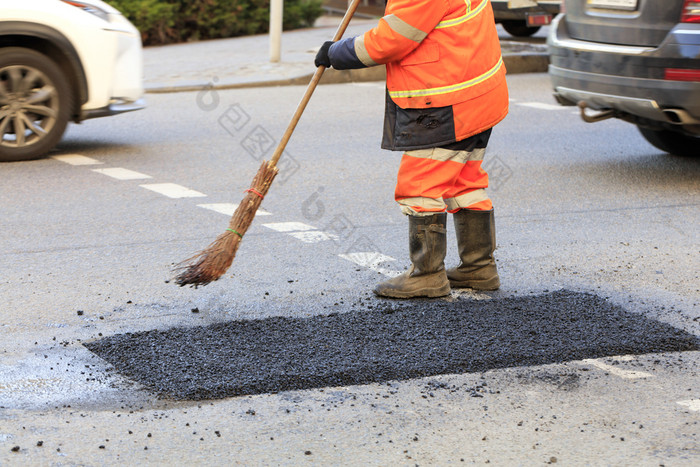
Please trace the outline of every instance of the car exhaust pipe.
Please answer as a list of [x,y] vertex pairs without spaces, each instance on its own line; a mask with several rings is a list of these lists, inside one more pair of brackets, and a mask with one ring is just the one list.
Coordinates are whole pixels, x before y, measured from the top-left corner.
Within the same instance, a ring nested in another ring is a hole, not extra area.
[[602,111],[599,113],[594,115],[590,115],[586,113],[586,109],[589,108],[585,101],[579,101],[577,105],[578,105],[581,113],[581,117],[584,121],[589,123],[593,123],[616,117],[615,116],[615,110],[610,110]]
[[686,111],[682,109],[664,109],[663,112],[666,117],[670,123],[683,125],[694,124],[700,124],[700,120],[696,119]]

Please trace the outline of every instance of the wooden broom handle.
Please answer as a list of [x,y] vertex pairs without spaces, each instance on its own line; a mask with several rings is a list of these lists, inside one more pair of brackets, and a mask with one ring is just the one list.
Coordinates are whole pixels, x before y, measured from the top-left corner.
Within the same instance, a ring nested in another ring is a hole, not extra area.
[[[296,111],[273,155],[268,165],[270,167],[276,166],[296,126],[325,70],[325,66],[319,66],[315,72],[307,88],[305,93],[297,107]],[[332,40],[335,42],[341,39],[345,32],[350,21],[358,7],[360,0],[352,0]]]

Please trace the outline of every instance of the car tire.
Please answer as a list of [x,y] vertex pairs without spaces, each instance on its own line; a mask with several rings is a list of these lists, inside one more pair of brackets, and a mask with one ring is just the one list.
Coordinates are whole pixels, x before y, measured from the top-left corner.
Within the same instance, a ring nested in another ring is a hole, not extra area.
[[524,20],[503,20],[501,23],[503,27],[507,32],[513,36],[518,37],[529,37],[533,35],[540,30],[539,26],[532,27],[528,26]]
[[0,161],[5,162],[37,159],[45,156],[60,140],[70,118],[73,101],[72,91],[65,76],[58,65],[50,58],[34,50],[20,47],[0,48]]
[[639,126],[638,128],[643,137],[652,145],[661,150],[674,155],[686,157],[695,157],[700,156],[700,136],[693,136],[678,132],[667,130],[656,130]]

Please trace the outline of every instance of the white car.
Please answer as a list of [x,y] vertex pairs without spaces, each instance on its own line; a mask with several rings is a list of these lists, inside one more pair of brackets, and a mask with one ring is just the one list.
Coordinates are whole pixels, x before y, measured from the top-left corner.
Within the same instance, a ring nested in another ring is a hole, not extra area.
[[69,120],[77,123],[89,118],[113,115],[143,108],[143,80],[142,45],[139,32],[119,11],[99,0],[78,1],[58,0],[0,0],[0,161],[14,161],[36,159],[44,156],[60,141]]

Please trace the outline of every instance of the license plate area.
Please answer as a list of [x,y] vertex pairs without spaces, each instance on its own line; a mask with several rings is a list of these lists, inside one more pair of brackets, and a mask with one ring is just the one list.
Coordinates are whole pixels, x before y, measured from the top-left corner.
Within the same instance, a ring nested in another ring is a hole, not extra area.
[[638,0],[587,0],[588,6],[592,8],[609,9],[615,10],[632,11],[637,10]]

